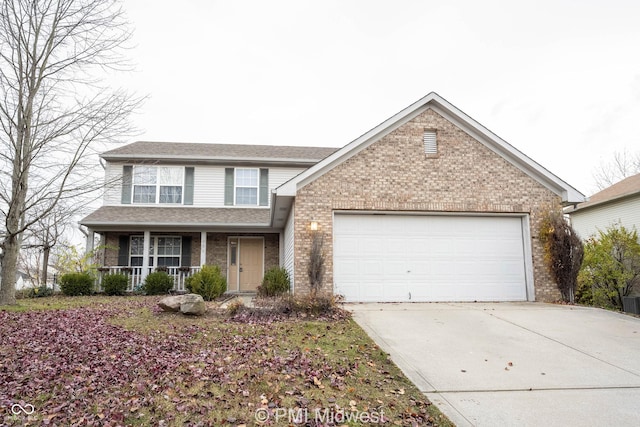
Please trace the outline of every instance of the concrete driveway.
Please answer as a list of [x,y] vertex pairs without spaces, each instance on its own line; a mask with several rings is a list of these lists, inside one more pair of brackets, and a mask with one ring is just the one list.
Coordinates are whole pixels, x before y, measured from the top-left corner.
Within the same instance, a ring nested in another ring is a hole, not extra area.
[[640,319],[598,309],[533,303],[419,303],[391,304],[350,304],[346,307],[354,312],[354,318],[430,400],[458,426],[569,426],[640,425]]

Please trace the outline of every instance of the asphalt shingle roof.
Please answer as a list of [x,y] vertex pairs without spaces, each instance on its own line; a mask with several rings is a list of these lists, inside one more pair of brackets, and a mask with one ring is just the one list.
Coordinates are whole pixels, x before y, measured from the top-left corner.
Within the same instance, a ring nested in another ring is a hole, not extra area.
[[636,194],[640,194],[640,174],[637,174],[630,177],[628,177],[617,183],[591,196],[587,202],[579,204],[575,210],[579,210],[604,203],[624,197]]
[[186,143],[142,141],[138,141],[103,153],[101,156],[107,160],[126,157],[137,158],[165,158],[186,159],[193,158],[200,159],[204,158],[213,159],[269,160],[294,160],[315,163],[335,152],[338,148],[326,147],[277,146],[269,145],[216,144],[200,143]]
[[130,225],[134,226],[141,225],[187,226],[191,225],[218,226],[231,226],[236,225],[253,226],[268,226],[270,222],[270,210],[263,208],[207,208],[185,207],[156,207],[134,206],[103,206],[81,220],[81,224],[88,226],[124,225]]

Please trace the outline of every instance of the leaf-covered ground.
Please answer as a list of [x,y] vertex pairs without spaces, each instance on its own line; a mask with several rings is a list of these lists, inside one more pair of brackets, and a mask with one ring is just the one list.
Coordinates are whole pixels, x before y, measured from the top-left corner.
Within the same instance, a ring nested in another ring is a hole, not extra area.
[[451,425],[402,374],[388,358],[347,315],[334,319],[311,319],[271,317],[257,318],[246,315],[231,319],[213,305],[206,316],[198,318],[160,312],[156,307],[157,297],[102,297],[74,298],[55,297],[21,301],[21,307],[0,312],[0,425],[112,426],[129,425],[230,425]]

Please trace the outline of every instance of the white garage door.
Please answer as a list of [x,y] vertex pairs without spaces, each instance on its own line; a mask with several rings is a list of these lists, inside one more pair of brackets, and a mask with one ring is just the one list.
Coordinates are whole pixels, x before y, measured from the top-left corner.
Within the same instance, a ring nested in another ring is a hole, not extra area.
[[380,301],[387,302],[410,301],[518,301],[527,300],[523,230],[523,218],[506,216],[431,216],[334,214],[334,290],[336,294],[344,295],[347,301]]

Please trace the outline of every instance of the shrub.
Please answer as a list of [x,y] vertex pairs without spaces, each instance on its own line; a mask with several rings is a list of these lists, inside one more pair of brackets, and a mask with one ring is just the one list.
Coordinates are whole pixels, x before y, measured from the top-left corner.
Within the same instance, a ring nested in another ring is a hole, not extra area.
[[120,273],[116,273],[110,274],[104,276],[102,280],[102,285],[105,295],[124,295],[127,289],[129,280],[127,275]]
[[71,273],[67,273],[61,276],[60,281],[60,287],[63,294],[69,296],[89,295],[93,293],[94,278],[89,273],[83,272],[80,273],[76,272]]
[[173,288],[174,284],[173,278],[167,273],[163,271],[157,271],[149,274],[145,279],[143,287],[144,287],[144,292],[148,295],[157,295],[166,294]]
[[572,227],[564,217],[562,210],[558,208],[549,211],[543,218],[539,236],[544,248],[544,261],[549,271],[554,279],[561,294],[564,302],[575,303],[577,278],[583,259],[584,250],[582,242]]
[[53,289],[46,286],[47,285],[41,285],[43,286],[35,287],[31,288],[27,290],[24,296],[28,298],[32,298],[47,297],[53,295]]
[[323,250],[324,236],[318,232],[314,232],[313,235],[311,247],[309,254],[308,274],[311,288],[311,296],[316,296],[323,282],[325,269],[325,260]]
[[219,266],[213,266],[205,265],[198,272],[187,278],[185,284],[187,289],[191,292],[201,295],[205,301],[210,301],[220,296],[226,291],[227,287],[226,279],[222,274]]
[[333,295],[325,296],[313,296],[310,295],[306,296],[299,296],[293,299],[293,312],[302,313],[313,315],[329,315],[333,313],[337,310],[339,310],[336,299]]
[[588,240],[585,245],[585,251],[584,262],[579,277],[579,292],[580,298],[579,302],[584,303],[590,302],[594,305],[610,308],[622,309],[622,298],[629,295],[634,286],[640,282],[640,245],[636,231],[631,231],[621,226],[609,227],[606,232],[599,231],[599,236]]
[[257,308],[283,314],[300,314],[316,316],[329,316],[342,310],[338,305],[341,297],[330,295],[325,296],[299,295],[288,295],[281,298],[259,298],[255,303]]
[[234,316],[238,314],[244,310],[246,308],[242,300],[237,299],[228,304],[227,308],[227,312],[230,316]]
[[268,297],[281,295],[288,292],[290,289],[290,279],[288,271],[282,267],[274,267],[267,271],[264,276],[261,286],[258,287],[258,295]]

